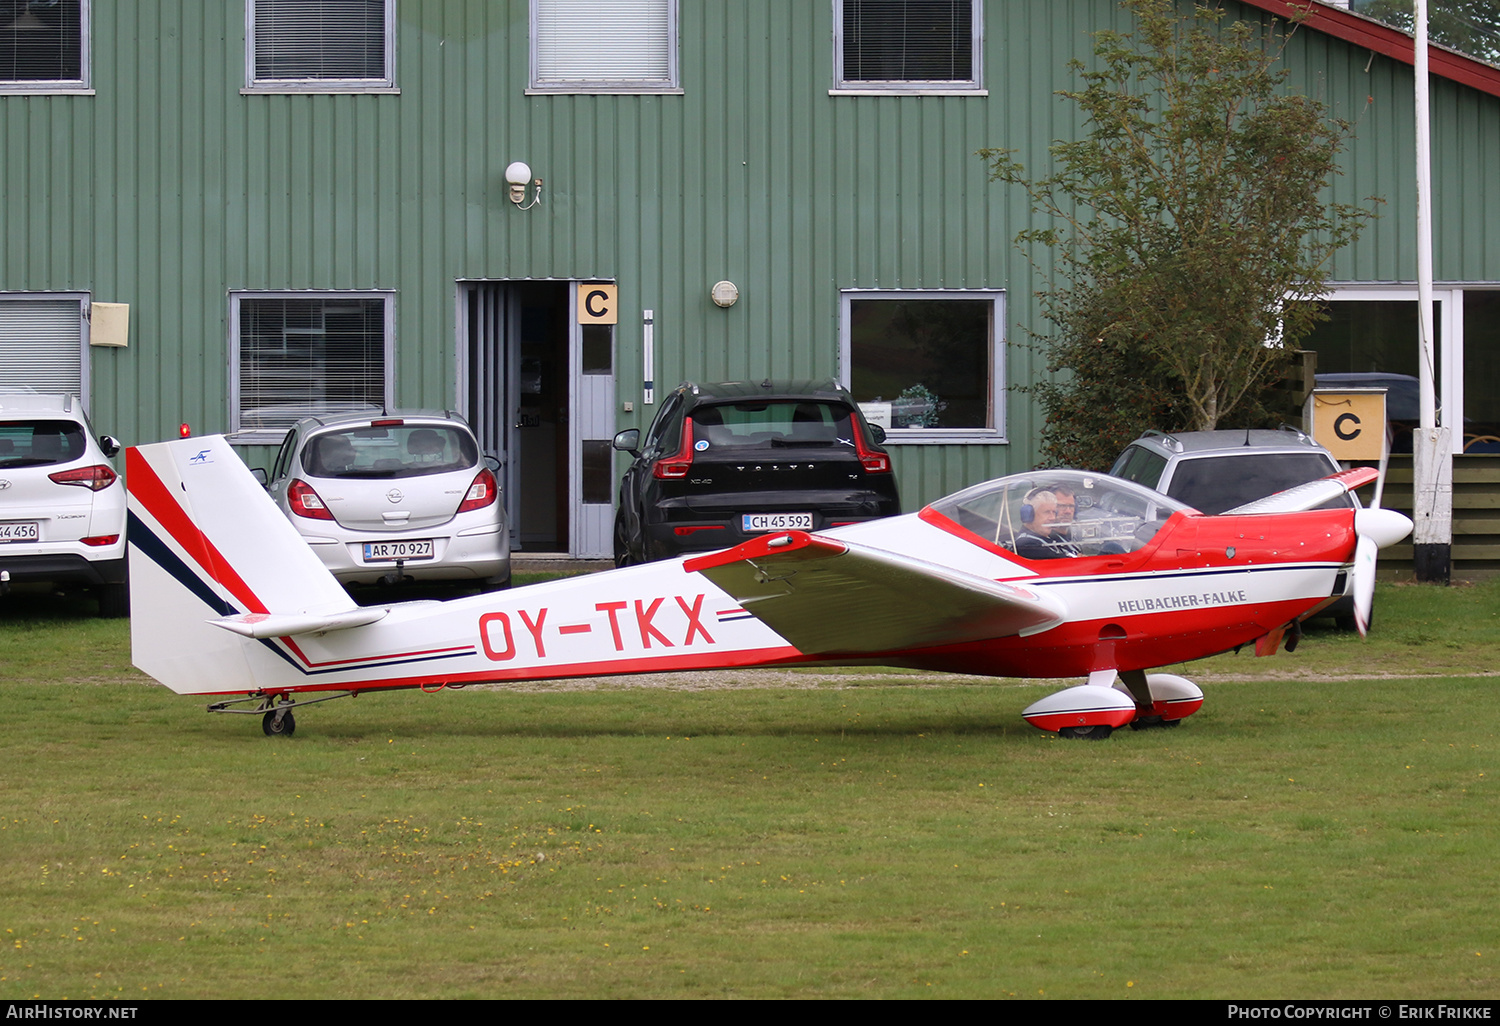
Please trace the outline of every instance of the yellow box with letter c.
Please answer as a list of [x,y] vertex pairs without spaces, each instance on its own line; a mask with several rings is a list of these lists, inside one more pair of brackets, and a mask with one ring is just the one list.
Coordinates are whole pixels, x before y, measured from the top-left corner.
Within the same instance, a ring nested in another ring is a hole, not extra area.
[[1386,424],[1386,388],[1369,388],[1365,389],[1316,389],[1309,399],[1312,415],[1312,433],[1316,441],[1327,449],[1337,459],[1343,461],[1379,460],[1382,456]]
[[618,324],[618,285],[609,283],[582,283],[577,286],[577,318],[579,324]]

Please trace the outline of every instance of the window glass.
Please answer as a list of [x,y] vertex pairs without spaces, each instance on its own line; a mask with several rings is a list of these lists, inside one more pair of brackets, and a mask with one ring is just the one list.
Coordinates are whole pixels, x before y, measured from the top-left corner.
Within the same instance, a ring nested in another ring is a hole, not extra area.
[[607,375],[613,373],[613,326],[588,324],[581,327],[581,339],[582,373],[586,375]]
[[351,296],[235,296],[238,336],[233,340],[238,381],[233,431],[285,431],[302,416],[383,407],[388,397],[387,297]]
[[50,87],[87,87],[88,0],[8,0],[0,5],[0,89],[34,89]]
[[471,434],[451,426],[418,425],[372,425],[319,433],[309,438],[302,457],[303,468],[314,477],[350,479],[388,479],[416,477],[472,469],[478,462],[477,446]]
[[69,420],[0,421],[0,468],[13,468],[62,464],[82,458],[87,448],[82,425]]
[[531,0],[531,89],[538,91],[565,92],[635,92],[677,89],[677,0]]
[[841,405],[811,401],[795,402],[753,401],[699,407],[692,413],[694,446],[703,444],[715,451],[767,450],[781,448],[854,446],[849,408]]
[[1471,289],[1464,292],[1464,379],[1465,449],[1469,452],[1500,453],[1500,290],[1483,290]]
[[251,0],[247,48],[249,52],[249,85],[253,87],[300,85],[307,87],[350,85],[369,87],[394,86],[389,3],[394,0]]
[[271,481],[279,481],[289,470],[297,439],[296,431],[289,431],[278,451],[271,475]]
[[[1166,489],[1168,494],[1206,514],[1215,515],[1297,485],[1329,476],[1338,471],[1327,458],[1317,453],[1287,453],[1283,452],[1183,459],[1176,465]],[[1318,508],[1349,507],[1353,501],[1345,495]]]
[[1002,426],[999,345],[996,335],[998,297],[958,294],[940,297],[918,292],[882,295],[847,294],[846,330],[848,386],[867,414],[889,423],[895,439],[912,438],[917,430],[945,429],[998,434]]
[[668,399],[649,430],[643,452],[646,456],[651,457],[664,453],[674,453],[679,446],[682,421],[682,395],[674,392]]
[[1185,507],[1143,487],[1104,476],[1073,471],[1053,471],[1008,477],[980,484],[933,503],[929,508],[987,545],[997,546],[1029,560],[1120,554],[1135,551],[1151,541],[1173,513]]
[[1158,484],[1167,461],[1164,457],[1140,446],[1130,446],[1111,470],[1112,475],[1153,488]]
[[610,442],[606,440],[582,440],[581,445],[581,478],[582,502],[589,504],[608,504],[612,502],[614,489],[613,454]]
[[839,4],[835,62],[839,89],[896,88],[979,89],[979,12],[973,0],[844,0]]

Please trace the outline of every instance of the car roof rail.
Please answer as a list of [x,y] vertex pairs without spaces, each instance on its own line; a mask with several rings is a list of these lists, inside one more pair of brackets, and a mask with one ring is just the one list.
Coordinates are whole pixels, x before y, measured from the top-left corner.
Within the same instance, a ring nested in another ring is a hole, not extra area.
[[1153,429],[1148,429],[1143,432],[1141,437],[1158,437],[1176,453],[1181,453],[1184,449],[1182,443],[1171,434],[1161,431]]

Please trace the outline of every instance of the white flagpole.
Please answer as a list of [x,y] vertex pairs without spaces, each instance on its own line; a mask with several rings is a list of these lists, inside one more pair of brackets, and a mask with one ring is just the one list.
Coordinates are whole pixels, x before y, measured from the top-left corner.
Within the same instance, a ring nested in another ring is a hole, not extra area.
[[1415,50],[1414,57],[1416,146],[1419,385],[1420,428],[1414,435],[1414,559],[1417,579],[1446,584],[1450,578],[1452,517],[1452,453],[1446,424],[1439,428],[1436,415],[1435,372],[1432,320],[1433,269],[1432,264],[1432,210],[1427,0],[1415,0]]

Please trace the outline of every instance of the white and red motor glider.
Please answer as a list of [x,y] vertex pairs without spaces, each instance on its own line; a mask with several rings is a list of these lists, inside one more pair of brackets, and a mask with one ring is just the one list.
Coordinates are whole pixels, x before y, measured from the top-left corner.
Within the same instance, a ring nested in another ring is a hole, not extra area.
[[[1205,516],[1157,492],[1101,474],[1044,470],[976,485],[911,514],[822,532],[778,531],[724,551],[447,601],[415,601],[363,608],[354,603],[293,529],[221,436],[142,445],[127,452],[133,662],[176,693],[215,696],[209,710],[259,714],[266,734],[291,734],[294,707],[367,691],[752,666],[871,664],[1008,677],[1088,679],[1024,710],[1033,726],[1075,737],[1104,737],[1117,727],[1175,723],[1202,705],[1202,691],[1179,676],[1148,671],[1254,643],[1265,654],[1296,641],[1301,619],[1351,590],[1367,623],[1376,550],[1407,535],[1411,520],[1388,509],[1316,508],[1375,478],[1375,470],[1356,469],[1295,488],[1219,516]],[[1072,496],[1072,521],[1057,520],[1057,498]]]

